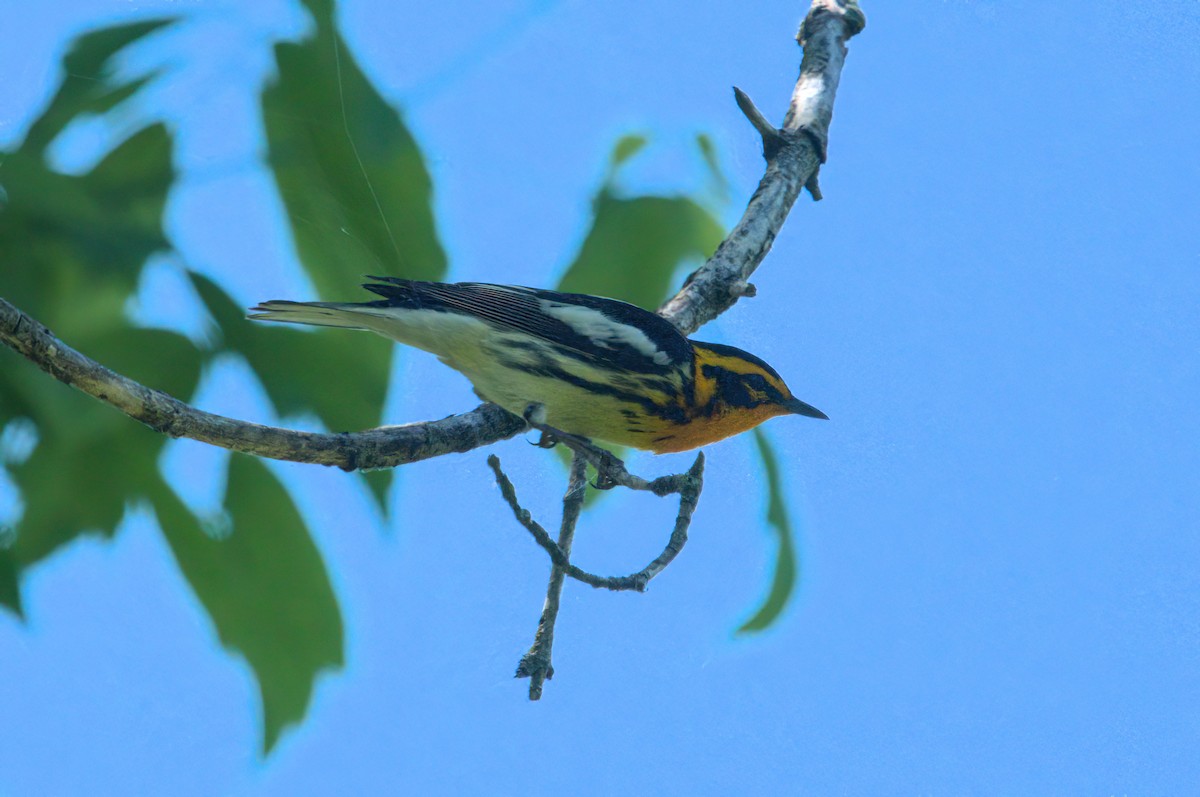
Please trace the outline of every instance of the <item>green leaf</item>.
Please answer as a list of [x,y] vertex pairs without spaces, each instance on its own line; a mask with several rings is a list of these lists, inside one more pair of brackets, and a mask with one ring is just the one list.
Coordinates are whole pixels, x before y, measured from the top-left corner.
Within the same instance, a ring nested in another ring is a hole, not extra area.
[[610,156],[610,174],[621,167],[624,163],[633,157],[647,145],[649,140],[645,135],[637,134],[627,134],[618,140]]
[[302,719],[310,701],[315,679],[321,671],[343,665],[343,630],[340,612],[322,557],[286,491],[264,464],[255,458],[234,454],[230,459],[225,506],[232,520],[232,532],[218,539],[205,534],[199,522],[170,490],[160,488],[152,498],[162,529],[185,576],[213,621],[222,644],[246,657],[260,685],[264,723],[263,754],[269,753],[285,727]]
[[287,415],[311,411],[332,431],[356,431],[378,425],[387,387],[390,348],[387,343],[357,331],[333,329],[310,330],[249,321],[242,309],[214,282],[201,274],[189,272],[192,283],[220,330],[222,338],[218,349],[239,353],[261,378],[267,392],[279,413]]
[[[123,516],[128,502],[145,493],[146,485],[161,481],[156,462],[166,438],[90,397],[52,381],[25,363],[9,382],[20,380],[22,391],[41,395],[30,416],[37,428],[39,441],[26,461],[7,467],[26,504],[10,554],[22,568],[36,563],[81,533],[90,532],[111,536]],[[136,380],[187,397],[193,392],[199,377],[200,355],[186,338],[171,332],[127,327],[86,337],[84,349],[99,361]]]
[[[9,261],[0,273],[0,290],[82,351],[131,377],[186,398],[193,391],[199,376],[200,354],[182,337],[166,331],[131,328],[124,309],[147,255],[168,246],[161,229],[161,215],[173,177],[170,137],[163,125],[153,125],[139,131],[108,154],[91,172],[80,177],[53,173],[42,158],[23,150],[5,159],[3,172],[9,203],[0,217],[0,249]],[[36,424],[40,441],[27,461],[7,467],[27,506],[15,541],[8,552],[4,592],[15,593],[20,569],[37,562],[84,531],[111,534],[123,515],[126,503],[149,480],[157,479],[155,462],[164,438],[128,420],[117,411],[51,380],[30,365],[14,361],[14,366],[0,369],[0,425],[18,410]],[[145,27],[122,31],[114,39],[94,38],[105,45],[73,50],[82,74],[88,74],[88,57],[100,65],[107,54]],[[4,603],[16,606],[12,593]]]
[[318,20],[332,20],[334,12],[334,4],[333,0],[300,0],[302,5]]
[[[147,256],[169,246],[162,232],[162,213],[173,178],[170,135],[161,123],[143,128],[112,149],[89,173],[78,177],[52,171],[41,154],[45,146],[78,115],[104,112],[137,91],[146,80],[115,84],[108,74],[110,59],[124,47],[168,23],[158,20],[96,31],[79,38],[64,60],[64,82],[17,152],[4,153],[0,172],[6,199],[0,218],[0,250],[6,259],[0,271],[0,292],[84,352],[136,379],[186,398],[195,389],[201,356],[185,339],[170,332],[132,328],[124,310]],[[38,443],[26,461],[5,465],[26,506],[14,538],[0,552],[0,603],[20,612],[20,572],[82,533],[112,534],[124,513],[126,504],[157,479],[156,459],[165,439],[91,398],[56,383],[9,351],[0,372],[0,428],[14,417],[25,416],[37,427]]]
[[[172,331],[148,328],[126,327],[87,337],[85,342],[90,356],[118,372],[145,385],[177,397],[186,398],[193,394],[199,381],[201,361],[201,354],[187,337]],[[87,403],[102,410],[121,424],[120,431],[127,431],[128,419],[117,411],[86,396]]]
[[717,199],[723,203],[729,200],[730,187],[728,180],[721,168],[716,146],[708,134],[701,133],[696,136],[697,146],[707,167],[712,184],[712,190]]
[[[357,65],[335,27],[332,4],[326,0],[306,0],[316,24],[313,37],[299,43],[277,44],[278,78],[262,92],[269,161],[287,212],[299,258],[322,298],[349,299],[365,272],[432,280],[444,279],[448,264],[436,232],[432,208],[432,183],[421,152],[397,111],[385,102]],[[379,424],[389,372],[391,346],[367,336],[326,331],[308,337],[272,363],[254,362],[281,412],[310,405],[330,428],[360,429]],[[382,509],[394,471],[381,471],[366,480]],[[343,371],[341,377],[311,369],[314,362]]]
[[10,466],[10,472],[25,502],[25,512],[18,525],[18,533],[10,553],[21,568],[32,566],[84,532],[111,536],[124,514],[127,503],[160,478],[156,469],[157,454],[162,444],[161,436],[126,419],[125,432],[105,436],[91,435],[81,440],[73,440],[70,436],[77,426],[65,418],[57,418],[53,427],[39,424],[41,439],[28,460],[18,466]]
[[[284,726],[303,717],[318,670],[342,663],[342,621],[320,556],[284,489],[258,461],[234,458],[226,503],[235,531],[227,540],[212,540],[167,486],[157,466],[165,438],[90,397],[57,383],[7,350],[0,368],[0,429],[15,416],[27,417],[36,427],[38,442],[26,460],[4,464],[26,505],[14,539],[0,541],[0,604],[19,614],[21,572],[85,532],[113,535],[130,504],[150,498],[182,570],[212,617],[222,641],[245,654],[258,678],[264,701],[265,747],[270,748]],[[52,171],[41,149],[79,114],[102,112],[139,90],[145,80],[112,86],[107,74],[108,61],[119,49],[165,24],[158,21],[99,31],[81,38],[65,61],[69,77],[20,150],[3,155],[1,174],[6,201],[0,212],[0,291],[79,350],[125,375],[186,400],[195,390],[204,353],[175,332],[133,327],[126,311],[148,255],[170,247],[162,231],[162,212],[174,177],[171,136],[163,124],[149,125],[118,145],[88,173],[78,177]],[[283,351],[244,341],[259,369],[301,374],[284,388],[297,395],[308,390],[326,398],[322,411],[333,428],[378,415],[386,387],[388,346],[339,347],[280,330]],[[226,334],[252,327],[214,285],[214,316],[226,316]],[[336,364],[319,372],[311,366],[321,358]],[[341,385],[342,373],[356,373],[351,385]]]
[[382,513],[386,516],[388,511],[387,497],[395,474],[395,469],[379,469],[359,471],[376,503]]
[[595,199],[593,223],[579,252],[559,283],[559,289],[568,292],[587,293],[623,300],[650,310],[655,310],[668,295],[675,271],[685,262],[707,258],[723,238],[723,227],[708,210],[690,197],[641,196],[630,198],[617,197],[606,185]]
[[755,428],[754,436],[758,452],[762,458],[768,491],[767,521],[777,536],[778,548],[774,575],[770,589],[762,605],[736,632],[741,633],[758,632],[766,629],[777,620],[785,608],[794,589],[797,575],[797,565],[792,526],[788,515],[783,487],[776,455],[765,432],[760,428]]
[[699,133],[696,137],[697,146],[700,151],[711,174],[718,177],[722,174],[715,145],[711,137],[705,133]]
[[8,609],[20,619],[24,616],[19,587],[19,568],[10,553],[6,550],[0,549],[0,605]]
[[[90,172],[81,179],[84,188],[97,204],[97,216],[111,225],[99,236],[84,242],[95,247],[93,258],[100,259],[107,254],[106,249],[115,249],[113,241],[126,241],[119,251],[132,250],[132,255],[126,261],[136,261],[139,254],[142,262],[137,262],[138,268],[152,252],[171,247],[162,232],[162,218],[166,195],[175,179],[176,175],[172,161],[172,140],[164,124],[158,123],[145,127],[117,146]],[[123,264],[121,270],[140,273],[140,269]]]
[[78,334],[128,324],[124,310],[126,299],[136,290],[138,277],[148,255],[169,248],[160,223],[168,191],[174,178],[170,137],[164,125],[156,124],[140,130],[109,153],[90,173],[79,177],[52,172],[43,160],[19,151],[5,158],[2,172],[9,201],[0,218],[0,251],[6,256],[0,282],[4,295],[69,341],[77,341]]
[[122,49],[173,22],[175,18],[163,18],[104,28],[83,35],[75,40],[63,63],[64,81],[46,109],[32,125],[21,147],[24,152],[39,156],[49,144],[71,121],[84,114],[99,114],[107,111],[138,91],[150,78],[144,78],[122,84],[112,84],[109,73],[110,61]]
[[334,26],[330,3],[309,3],[317,25],[313,36],[301,42],[276,44],[277,79],[263,91],[262,100],[270,164],[289,217],[300,260],[324,299],[345,299],[364,273],[380,273],[435,281],[446,274],[446,258],[436,235],[431,202],[432,186],[421,152],[395,109],[388,105],[359,69]]

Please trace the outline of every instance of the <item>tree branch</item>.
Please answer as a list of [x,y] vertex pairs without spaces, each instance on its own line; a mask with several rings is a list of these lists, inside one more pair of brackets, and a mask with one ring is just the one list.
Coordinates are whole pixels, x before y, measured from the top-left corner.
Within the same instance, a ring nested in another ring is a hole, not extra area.
[[481,440],[494,441],[514,436],[526,427],[524,421],[492,404],[484,404],[473,411],[436,421],[378,428],[354,433],[321,434],[284,429],[237,420],[199,410],[160,391],[146,387],[107,368],[66,345],[42,325],[0,297],[0,339],[55,378],[105,402],[155,430],[172,437],[185,437],[238,451],[275,459],[334,466],[347,470],[384,468],[478,447]]
[[[333,466],[348,470],[392,467],[453,452],[463,452],[511,437],[526,427],[524,421],[494,405],[485,404],[469,412],[436,421],[384,427],[354,433],[316,434],[259,425],[208,413],[116,373],[67,346],[43,326],[0,297],[0,340],[54,377],[109,404],[158,431],[264,457]],[[767,253],[804,185],[819,199],[815,175],[824,156],[835,95],[846,53],[845,42],[861,30],[866,21],[854,0],[814,0],[797,37],[804,49],[800,73],[783,127],[774,134],[748,97],[739,92],[738,102],[764,139],[767,170],[741,219],[708,261],[689,277],[681,291],[662,306],[659,313],[687,335],[755,291],[747,280]]]
[[824,159],[834,100],[846,54],[845,42],[864,28],[865,18],[854,0],[814,0],[797,37],[804,50],[799,76],[782,129],[773,131],[748,96],[736,88],[734,93],[740,107],[763,138],[767,168],[741,219],[706,263],[689,277],[682,290],[662,306],[659,312],[687,335],[731,307],[745,292],[746,281],[766,256],[802,188],[809,184],[815,199],[821,197],[815,176]]

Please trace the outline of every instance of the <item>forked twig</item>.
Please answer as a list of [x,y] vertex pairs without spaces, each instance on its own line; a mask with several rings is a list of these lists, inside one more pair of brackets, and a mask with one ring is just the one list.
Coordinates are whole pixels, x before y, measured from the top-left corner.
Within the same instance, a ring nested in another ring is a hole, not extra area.
[[[551,657],[554,630],[564,578],[568,576],[590,586],[617,591],[645,591],[649,582],[666,568],[680,552],[688,540],[688,531],[703,485],[704,455],[699,452],[691,468],[685,473],[646,480],[629,473],[621,461],[610,453],[577,438],[571,446],[574,452],[567,491],[564,497],[563,518],[557,543],[519,502],[512,482],[503,471],[498,457],[491,455],[487,458],[503,497],[518,521],[551,558],[552,568],[547,595],[534,644],[521,660],[516,673],[518,677],[531,677],[530,700],[540,699],[544,680],[553,676]],[[679,494],[680,505],[672,533],[662,552],[641,570],[626,576],[604,577],[583,570],[570,562],[570,549],[587,486],[586,467],[589,463],[596,467],[600,479],[611,478],[614,484],[653,492],[660,496]]]

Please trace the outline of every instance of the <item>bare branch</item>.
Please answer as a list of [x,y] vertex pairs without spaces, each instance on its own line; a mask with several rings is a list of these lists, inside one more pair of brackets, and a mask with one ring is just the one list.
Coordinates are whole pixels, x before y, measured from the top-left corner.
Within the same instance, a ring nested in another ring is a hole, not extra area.
[[[555,626],[560,604],[565,572],[565,566],[554,563],[551,570],[546,597],[534,643],[518,664],[515,677],[530,677],[529,700],[540,700],[545,680],[553,677],[552,654]],[[586,460],[578,454],[572,460],[567,490],[563,500],[563,511],[557,547],[564,559],[568,560],[573,542],[576,525],[582,509],[586,486]],[[494,470],[500,473],[498,460],[492,455],[488,462],[495,461]]]
[[742,296],[741,287],[766,256],[802,188],[809,184],[815,199],[821,196],[814,177],[824,158],[834,100],[846,54],[845,42],[862,29],[866,19],[853,0],[814,0],[798,37],[804,51],[799,77],[783,127],[772,134],[765,132],[762,115],[748,98],[738,90],[739,105],[763,137],[768,168],[741,219],[706,263],[690,276],[683,289],[661,307],[659,313],[688,335],[729,308]]
[[[501,468],[499,458],[492,454],[487,460],[494,472],[503,497],[513,511],[515,517],[530,533],[539,546],[547,552],[553,564],[571,578],[594,587],[617,591],[645,591],[649,582],[671,563],[687,542],[687,533],[703,487],[704,456],[701,451],[687,473],[672,475],[649,481],[636,477],[631,477],[645,484],[672,485],[661,492],[650,490],[661,496],[672,494],[680,494],[680,506],[672,533],[662,553],[642,569],[630,575],[612,577],[600,576],[581,569],[569,561],[569,551],[564,551],[519,503],[513,485]],[[576,452],[575,461],[586,459],[586,455]]]
[[347,470],[391,467],[449,453],[469,451],[479,446],[481,440],[493,441],[512,437],[526,427],[522,420],[489,403],[467,413],[425,423],[383,427],[355,433],[321,434],[284,429],[237,420],[199,410],[160,391],[148,388],[103,366],[66,345],[43,326],[0,297],[0,339],[54,377],[113,406],[155,430],[172,437],[186,437],[237,451],[277,459],[334,466]]
[[[259,425],[208,413],[111,371],[59,341],[45,327],[0,298],[0,341],[25,356],[52,376],[114,406],[131,417],[169,436],[189,438],[262,457],[335,466],[348,470],[391,467],[453,452],[463,452],[511,437],[526,427],[523,421],[491,403],[445,419],[343,434],[314,434]],[[833,104],[846,52],[845,42],[862,29],[866,21],[854,0],[814,0],[797,38],[805,49],[799,77],[783,127],[775,132],[746,95],[739,93],[739,105],[766,141],[783,142],[766,148],[767,169],[742,218],[710,258],[658,312],[688,335],[732,306],[740,297],[754,295],[747,279],[765,257],[801,189],[807,186],[815,198],[821,198],[815,175],[824,156]]]

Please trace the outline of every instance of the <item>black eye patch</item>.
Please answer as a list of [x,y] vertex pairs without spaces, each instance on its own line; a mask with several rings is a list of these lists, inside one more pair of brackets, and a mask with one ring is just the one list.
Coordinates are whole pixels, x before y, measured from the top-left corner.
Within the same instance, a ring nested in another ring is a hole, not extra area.
[[[718,384],[718,396],[729,405],[746,408],[757,406],[761,402],[751,395],[751,391],[758,393],[764,393],[768,389],[766,381],[758,374],[746,375],[733,372],[717,366],[711,366],[705,365],[702,371],[704,375],[716,380]],[[756,377],[761,387],[757,387],[748,377]]]
[[743,380],[746,385],[753,390],[763,392],[767,392],[770,386],[765,378],[759,374],[749,374],[743,376]]

